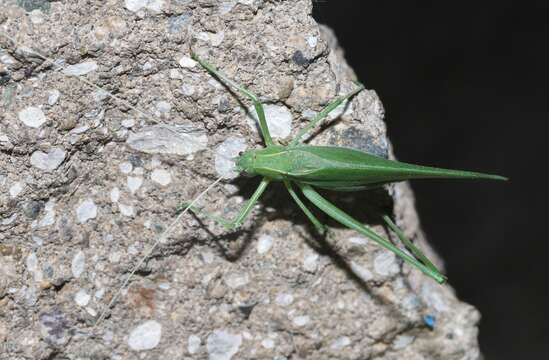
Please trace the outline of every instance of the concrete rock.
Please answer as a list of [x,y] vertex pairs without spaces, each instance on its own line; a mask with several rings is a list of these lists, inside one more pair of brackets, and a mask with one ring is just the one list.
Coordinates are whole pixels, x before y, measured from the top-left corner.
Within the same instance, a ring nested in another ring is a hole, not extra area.
[[[193,199],[221,174],[230,176],[237,152],[263,144],[254,124],[246,114],[252,105],[246,97],[234,96],[190,58],[191,50],[258,95],[267,105],[267,116],[275,137],[289,139],[334,97],[353,90],[355,75],[346,62],[333,32],[311,18],[311,0],[274,1],[238,0],[14,1],[3,1],[0,32],[7,32],[18,44],[0,36],[0,70],[3,82],[0,103],[0,242],[0,310],[10,314],[0,318],[0,340],[5,358],[236,359],[478,359],[477,326],[480,316],[474,308],[458,300],[450,286],[440,286],[355,232],[335,226],[325,244],[316,240],[315,233],[282,186],[271,185],[240,231],[228,233],[208,220],[185,214],[137,273],[103,321],[94,328],[94,323],[141,256],[169,225],[182,201]],[[391,153],[383,119],[384,109],[374,90],[366,90],[337,111],[338,120],[311,139],[311,143],[355,147],[387,158]],[[365,223],[392,209],[398,224],[439,266],[442,262],[431,251],[420,228],[412,193],[407,184],[398,184],[381,191],[336,194],[338,203]],[[206,210],[232,217],[258,182],[243,177],[213,188],[198,204]],[[44,61],[31,50],[40,50],[64,70]],[[101,91],[77,81],[77,74],[102,87]],[[373,221],[374,230],[388,237],[387,229]]]

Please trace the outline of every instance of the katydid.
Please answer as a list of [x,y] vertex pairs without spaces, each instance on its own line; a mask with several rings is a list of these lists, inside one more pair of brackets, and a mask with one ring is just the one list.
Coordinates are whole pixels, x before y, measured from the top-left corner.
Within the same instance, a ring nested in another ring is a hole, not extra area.
[[201,213],[229,229],[236,229],[242,224],[272,180],[283,183],[293,199],[321,234],[325,233],[327,228],[312,212],[297,194],[294,185],[301,191],[305,198],[326,214],[343,225],[360,233],[376,242],[439,283],[444,283],[447,279],[386,215],[382,218],[408,249],[410,253],[404,251],[360,222],[350,216],[320,195],[315,188],[337,191],[359,191],[381,186],[389,183],[413,179],[428,178],[452,178],[506,180],[505,177],[475,172],[437,168],[415,165],[382,158],[354,149],[330,146],[318,146],[308,145],[302,142],[302,137],[320,123],[331,111],[363,90],[364,86],[357,84],[357,88],[348,94],[334,99],[305,126],[288,145],[275,144],[270,134],[262,104],[256,95],[233,81],[209,63],[192,54],[193,58],[213,76],[250,99],[257,113],[260,131],[266,148],[247,150],[236,159],[236,170],[251,176],[262,176],[262,180],[253,194],[233,220],[228,220],[218,216],[204,212],[192,205],[186,204],[184,206],[197,214]]

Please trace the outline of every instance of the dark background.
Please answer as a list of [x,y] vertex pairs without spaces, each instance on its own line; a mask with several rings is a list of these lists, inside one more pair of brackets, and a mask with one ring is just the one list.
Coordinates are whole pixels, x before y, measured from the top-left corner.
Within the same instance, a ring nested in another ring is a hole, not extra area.
[[529,4],[517,1],[475,2],[470,5],[459,2],[350,1],[318,0],[314,2],[313,17],[334,29],[349,62],[367,88],[375,89],[384,103],[389,136],[400,160],[428,165],[497,173],[512,178],[508,183],[461,181],[413,181],[422,223],[430,241],[445,260],[448,276],[459,297],[481,310],[480,346],[487,359],[547,359],[549,355],[549,291],[547,254],[549,249],[545,219],[546,149],[547,140],[549,71],[549,2]]

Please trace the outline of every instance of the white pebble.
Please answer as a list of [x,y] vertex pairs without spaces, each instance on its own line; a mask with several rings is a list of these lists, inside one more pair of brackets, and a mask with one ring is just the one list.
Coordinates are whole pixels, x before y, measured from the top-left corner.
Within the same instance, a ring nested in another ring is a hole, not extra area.
[[308,45],[312,48],[316,47],[317,43],[317,37],[313,36],[309,36],[307,39],[307,41]]
[[164,169],[158,168],[159,169],[154,169],[151,174],[151,180],[163,186],[166,186],[172,182],[170,181],[172,181],[170,172]]
[[270,339],[264,339],[261,343],[262,346],[267,349],[271,349],[274,348],[275,344],[274,340]]
[[16,182],[10,187],[9,191],[10,197],[14,198],[18,196],[23,190],[24,187],[22,182]]
[[54,224],[55,220],[55,201],[52,199],[45,204],[44,211],[44,217],[39,221],[38,226],[41,227],[45,227]]
[[81,289],[75,294],[74,299],[78,306],[84,307],[88,304],[91,299],[91,295],[90,295],[83,289]]
[[123,216],[129,217],[133,217],[135,215],[135,211],[133,206],[129,205],[119,204],[119,208],[120,212]]
[[234,289],[241,287],[249,283],[249,275],[246,273],[230,273],[224,278],[224,282],[230,287]]
[[110,195],[111,202],[115,203],[119,201],[120,195],[120,191],[118,187],[115,187],[111,190]]
[[364,267],[353,261],[351,261],[350,266],[352,270],[362,281],[366,282],[372,280],[374,276],[373,275],[371,271]]
[[143,323],[132,330],[129,336],[128,343],[129,346],[132,350],[137,351],[149,350],[155,348],[159,344],[161,337],[162,329],[162,325],[158,322],[154,320],[148,320]]
[[119,164],[119,169],[122,173],[127,174],[129,174],[133,169],[133,165],[129,162],[123,162]]
[[352,237],[348,239],[349,242],[353,244],[363,246],[367,245],[368,241],[366,238],[362,237]]
[[33,166],[43,171],[50,172],[56,169],[64,160],[66,155],[65,151],[59,148],[54,148],[45,153],[41,151],[36,151],[31,155],[30,162]]
[[127,179],[127,186],[131,193],[135,193],[141,186],[143,182],[143,178],[139,177],[128,176]]
[[56,104],[61,94],[59,90],[55,89],[48,91],[48,103],[50,106]]
[[157,13],[161,11],[164,5],[165,0],[125,0],[125,8],[133,12],[136,12],[142,9],[147,9],[153,12]]
[[347,346],[351,343],[351,341],[348,337],[344,336],[335,340],[331,345],[331,349],[336,350],[340,350]]
[[44,124],[47,120],[43,112],[40,108],[31,106],[19,111],[18,116],[19,120],[23,122],[27,126],[34,128],[37,128]]
[[126,128],[133,128],[131,127],[135,126],[135,120],[133,119],[124,119],[123,121],[122,119],[121,125]]
[[280,293],[276,296],[275,301],[276,303],[281,306],[288,306],[293,303],[294,299],[293,295],[288,293]]
[[83,251],[78,251],[80,252],[76,253],[72,260],[71,265],[71,271],[73,275],[75,278],[79,278],[84,271],[86,266],[85,257],[85,255]]
[[400,350],[405,348],[409,345],[414,341],[415,337],[408,335],[398,335],[393,341],[392,347],[396,350]]
[[273,241],[272,237],[268,235],[261,235],[259,238],[257,245],[257,253],[261,255],[267,253],[271,249]]
[[191,85],[187,84],[182,84],[181,89],[182,93],[186,96],[192,96],[194,93],[195,92],[195,88]]
[[96,218],[97,214],[97,207],[94,202],[90,199],[86,199],[76,208],[76,212],[77,218],[79,223],[84,223],[89,220],[92,219]]
[[[268,127],[273,138],[278,138],[282,139],[287,137],[290,135],[293,116],[286,106],[268,104],[264,106],[265,115]],[[248,119],[248,123],[253,130],[257,130],[258,119],[255,108],[251,107],[247,110],[249,111]]]
[[195,354],[199,350],[201,343],[201,338],[195,335],[190,335],[188,338],[188,340],[187,349],[190,354]]
[[94,61],[88,61],[77,64],[68,66],[63,69],[63,73],[66,75],[73,76],[79,76],[87,74],[94,71],[98,68],[97,63]]
[[209,34],[210,42],[213,46],[219,46],[222,42],[224,38],[224,31],[220,31],[220,32],[213,34],[215,33],[211,33]]
[[241,152],[245,150],[247,147],[245,140],[243,138],[231,136],[224,141],[216,148],[215,155],[215,168],[217,173],[221,176],[228,178],[235,178],[239,175],[235,170],[235,160]]
[[383,276],[391,276],[396,274],[400,271],[397,263],[395,254],[391,252],[385,251],[375,257],[374,262],[374,270],[379,274]]
[[184,56],[178,60],[180,66],[186,68],[194,68],[192,67],[196,66],[197,62],[191,58],[186,56]]
[[28,255],[26,259],[26,267],[28,272],[34,275],[33,276],[34,281],[39,282],[43,280],[43,274],[41,270],[40,269],[38,259],[35,253],[33,252]]
[[214,330],[208,337],[206,344],[207,350],[209,354],[209,360],[230,360],[237,353],[242,342],[242,337],[239,333],[235,335],[221,329]]
[[298,316],[292,319],[292,321],[294,325],[299,327],[304,326],[310,322],[310,317],[306,315],[302,315],[304,316]]
[[172,106],[169,102],[163,101],[158,101],[155,106],[158,112],[159,112],[162,114],[166,114],[170,112],[172,107]]
[[308,254],[310,255],[306,256],[303,262],[302,266],[305,271],[313,273],[317,270],[319,257],[318,254]]
[[144,127],[138,133],[130,133],[126,142],[132,149],[148,153],[172,154],[181,155],[188,155],[198,151],[206,149],[208,140],[204,132],[191,125],[180,125],[176,126],[162,125],[153,125]]

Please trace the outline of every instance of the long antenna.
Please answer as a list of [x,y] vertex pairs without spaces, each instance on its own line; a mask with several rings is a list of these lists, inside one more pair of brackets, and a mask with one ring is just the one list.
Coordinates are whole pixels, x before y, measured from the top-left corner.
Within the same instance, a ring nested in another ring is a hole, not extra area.
[[176,225],[179,221],[197,201],[217,184],[225,177],[222,176],[212,183],[203,191],[190,202],[185,208],[172,222],[164,232],[160,235],[152,246],[145,254],[137,264],[136,264],[119,289],[100,316],[94,325],[94,328],[103,320],[108,313],[113,304],[117,301],[124,288],[125,288],[134,275],[137,270],[139,269],[160,243],[164,241],[167,236],[172,232]]

